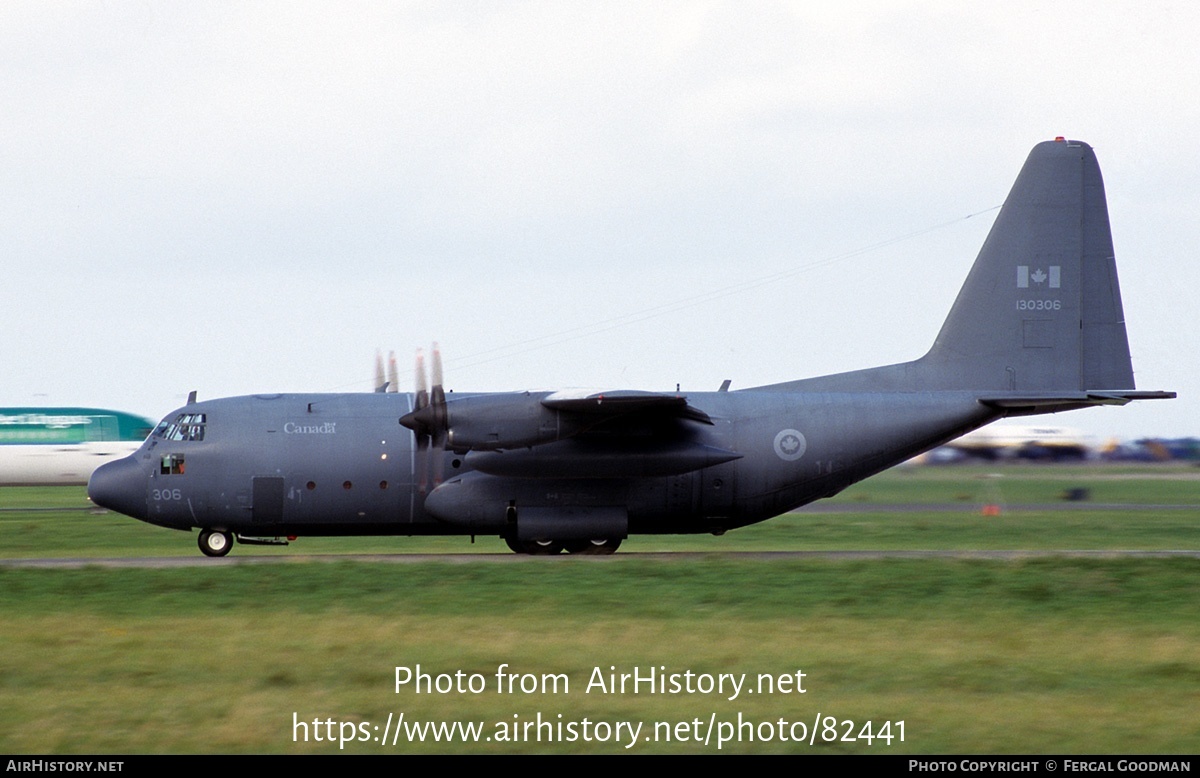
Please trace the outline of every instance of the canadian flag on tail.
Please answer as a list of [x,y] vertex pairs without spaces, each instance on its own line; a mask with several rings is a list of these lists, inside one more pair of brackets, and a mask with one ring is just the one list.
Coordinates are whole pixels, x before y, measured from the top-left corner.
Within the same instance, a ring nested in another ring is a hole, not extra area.
[[1030,288],[1031,281],[1035,287],[1052,288],[1061,288],[1061,265],[1050,265],[1047,271],[1037,266],[1031,274],[1029,265],[1017,266],[1017,288]]

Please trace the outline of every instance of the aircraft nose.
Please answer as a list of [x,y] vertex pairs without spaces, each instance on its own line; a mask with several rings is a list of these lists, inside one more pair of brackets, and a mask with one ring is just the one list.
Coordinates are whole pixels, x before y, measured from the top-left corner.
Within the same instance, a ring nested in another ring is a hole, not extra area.
[[128,457],[107,463],[95,470],[89,480],[87,490],[89,498],[95,504],[137,519],[144,519],[148,516],[147,505],[147,480],[144,470],[133,457]]

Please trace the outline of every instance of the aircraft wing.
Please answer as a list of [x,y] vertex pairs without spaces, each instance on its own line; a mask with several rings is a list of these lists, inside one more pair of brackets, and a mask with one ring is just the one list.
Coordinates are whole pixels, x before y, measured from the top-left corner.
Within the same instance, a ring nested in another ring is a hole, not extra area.
[[689,404],[683,395],[630,390],[570,390],[525,396],[525,405],[514,405],[509,397],[483,398],[480,409],[456,409],[457,400],[448,401],[450,449],[469,449],[467,461],[479,472],[504,477],[620,478],[676,475],[743,458],[741,453],[695,440],[686,427],[691,422],[714,425],[707,413]]
[[582,392],[568,390],[554,392],[541,400],[542,406],[554,410],[585,415],[611,417],[636,413],[648,413],[667,418],[674,417],[685,418],[711,425],[713,421],[705,412],[688,404],[686,396],[634,390],[587,390]]

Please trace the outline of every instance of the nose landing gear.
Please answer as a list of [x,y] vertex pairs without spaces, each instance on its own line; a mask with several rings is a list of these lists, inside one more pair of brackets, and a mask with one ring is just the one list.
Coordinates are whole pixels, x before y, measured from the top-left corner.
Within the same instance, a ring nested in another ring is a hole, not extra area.
[[198,538],[198,546],[202,553],[210,557],[222,557],[228,554],[233,545],[233,534],[226,531],[205,529],[201,531]]

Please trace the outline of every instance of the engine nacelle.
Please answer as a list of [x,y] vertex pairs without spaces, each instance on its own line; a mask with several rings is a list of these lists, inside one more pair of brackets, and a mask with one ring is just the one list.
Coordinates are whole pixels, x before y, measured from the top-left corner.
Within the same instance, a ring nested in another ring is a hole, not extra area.
[[541,401],[548,393],[521,392],[512,394],[484,395],[452,399],[446,405],[448,431],[447,447],[457,452],[476,451],[489,451],[527,447],[551,442],[570,437],[585,429],[592,420],[545,407]]

